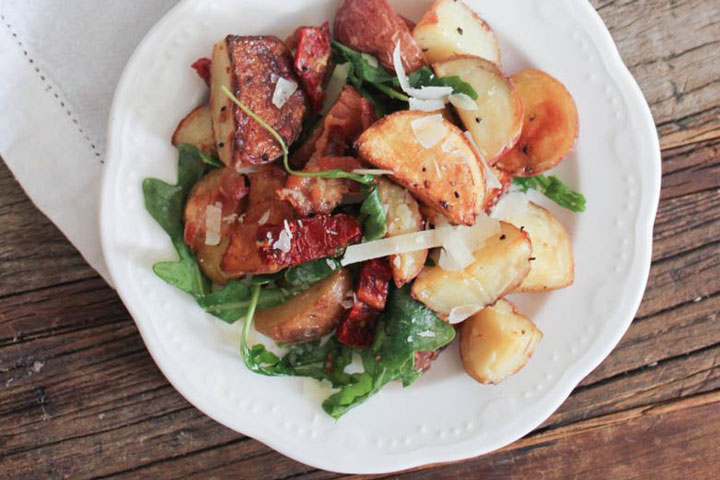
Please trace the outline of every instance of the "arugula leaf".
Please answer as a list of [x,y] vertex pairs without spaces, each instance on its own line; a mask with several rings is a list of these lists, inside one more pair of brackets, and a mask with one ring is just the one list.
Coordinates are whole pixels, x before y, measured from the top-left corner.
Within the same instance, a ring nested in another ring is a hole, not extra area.
[[375,187],[363,202],[360,209],[360,213],[362,217],[363,229],[363,240],[366,242],[381,239],[385,237],[387,233],[387,216],[377,187]]
[[[236,280],[231,280],[227,285],[217,292],[206,294],[197,298],[198,304],[207,312],[228,323],[233,323],[247,314],[251,306],[253,287],[262,285],[255,283],[248,285]],[[281,304],[302,291],[298,288],[288,288],[269,287],[261,289],[256,308],[263,309]]]
[[217,156],[212,156],[200,150],[199,149],[199,154],[203,162],[210,167],[221,168],[225,166],[219,159]]
[[530,189],[534,189],[542,193],[557,204],[574,212],[584,212],[586,208],[586,198],[580,193],[572,190],[564,184],[561,180],[554,176],[537,175],[532,177],[514,177],[513,184],[520,187],[523,192],[527,192]]
[[327,398],[322,405],[326,412],[337,419],[349,410],[362,403],[389,382],[399,380],[407,387],[421,375],[414,367],[415,353],[421,351],[434,351],[448,344],[454,339],[455,331],[453,327],[423,305],[411,297],[409,287],[399,289],[393,289],[389,296],[386,308],[379,320],[375,341],[371,347],[361,353],[365,372],[351,375],[351,384],[343,386],[340,391]]
[[324,279],[342,267],[340,261],[334,258],[323,258],[304,263],[297,266],[288,268],[284,272],[284,278],[286,283],[293,287],[308,287]]
[[[445,77],[437,77],[428,66],[424,66],[419,69],[409,74],[408,79],[412,88],[420,88],[424,86],[449,86],[453,88],[453,93],[457,94],[461,93],[470,96],[473,100],[477,100],[478,96],[477,92],[473,89],[471,85],[463,81],[459,76]],[[399,87],[399,82],[395,77],[394,84]]]
[[178,165],[178,180],[174,186],[157,179],[146,178],[143,183],[143,191],[146,209],[171,238],[174,247],[180,258],[174,262],[157,262],[153,267],[154,272],[162,279],[185,292],[196,296],[203,295],[209,291],[209,283],[202,273],[192,253],[183,240],[183,211],[187,197],[192,187],[203,175],[205,171],[199,149],[191,145],[183,144],[177,147],[179,152]]

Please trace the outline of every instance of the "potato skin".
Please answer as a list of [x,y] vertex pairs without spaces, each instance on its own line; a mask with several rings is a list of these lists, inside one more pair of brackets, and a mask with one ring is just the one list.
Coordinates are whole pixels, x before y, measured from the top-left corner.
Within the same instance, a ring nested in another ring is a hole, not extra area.
[[565,86],[547,73],[537,70],[528,70],[512,76],[524,106],[525,111],[522,132],[516,146],[499,159],[496,166],[513,175],[526,177],[538,175],[556,166],[572,151],[579,133],[579,121],[577,108],[571,95]]
[[342,304],[352,286],[351,276],[346,269],[342,269],[329,277],[307,290],[299,294],[280,305],[258,311],[255,320],[255,326],[258,331],[277,342],[286,343],[303,343],[316,340],[331,332],[338,324],[346,311]]
[[171,142],[174,147],[180,144],[191,144],[207,154],[214,154],[216,150],[215,141],[213,135],[212,125],[209,105],[202,105],[192,110],[186,117],[181,120],[173,134]]
[[279,225],[286,219],[291,220],[297,217],[294,208],[287,202],[279,199],[276,192],[284,185],[287,176],[283,169],[275,165],[265,165],[257,172],[249,174],[250,184],[250,191],[248,199],[248,204],[244,217],[237,222],[230,233],[230,242],[221,263],[222,269],[232,278],[237,278],[249,274],[275,273],[284,267],[277,265],[270,265],[261,257],[256,244],[257,232],[260,220],[264,220],[263,225]]
[[382,66],[394,72],[393,53],[398,41],[401,45],[401,54],[403,65],[408,73],[420,68],[425,64],[422,52],[416,43],[406,21],[392,9],[386,0],[344,0],[338,9],[335,17],[333,31],[335,39],[353,49],[375,55]]
[[[223,168],[212,170],[198,181],[193,187],[190,192],[184,208],[184,238],[185,242],[195,254],[201,269],[213,282],[224,285],[229,279],[228,275],[220,268],[221,260],[228,246],[230,234],[238,214],[243,211],[247,202],[244,197],[247,191],[243,177],[232,170]],[[205,240],[206,233],[205,220],[207,206],[216,204],[221,204],[223,219],[220,232],[221,242],[217,245],[206,245]]]
[[442,124],[446,130],[445,137],[431,148],[424,148],[413,133],[412,122],[432,114],[415,111],[400,111],[387,116],[375,123],[362,134],[356,143],[357,150],[362,159],[380,169],[388,169],[394,172],[392,179],[409,190],[417,198],[456,224],[473,225],[478,214],[482,211],[485,195],[485,178],[474,149],[458,127],[443,119]]
[[[213,55],[213,62],[226,63],[230,70],[220,71],[213,69],[211,87],[211,105],[222,110],[213,115],[219,154],[222,161],[237,168],[253,164],[271,163],[282,154],[282,150],[271,133],[247,115],[237,105],[226,102],[224,93],[220,89],[223,85],[227,86],[240,101],[271,126],[280,134],[287,145],[291,145],[298,137],[302,129],[302,122],[307,110],[308,101],[304,89],[298,88],[281,108],[277,108],[272,102],[277,80],[273,81],[276,75],[299,84],[299,80],[294,72],[292,56],[283,42],[275,36],[239,36],[229,35],[225,40],[225,46],[216,45]],[[227,128],[226,122],[231,122],[231,128]],[[221,57],[227,54],[227,61]]]
[[501,299],[495,305],[486,308],[469,318],[462,324],[460,332],[460,355],[465,371],[478,382],[485,384],[496,384],[520,370],[525,365],[532,355],[543,334],[528,318],[518,313],[514,306],[508,301]]
[[455,0],[438,0],[427,10],[413,30],[413,36],[424,53],[425,60],[429,63],[433,63],[444,60],[454,55],[462,54],[475,55],[500,65],[500,50],[496,39],[490,27],[475,12],[462,2]]
[[530,202],[527,209],[508,219],[509,222],[528,233],[533,246],[533,258],[529,274],[516,290],[520,292],[534,292],[552,290],[564,288],[572,284],[574,279],[574,260],[570,238],[564,226],[546,209],[536,204]]
[[462,271],[446,271],[438,266],[426,266],[413,283],[411,290],[412,296],[440,315],[446,316],[450,314],[453,308],[469,305],[485,306],[493,304],[496,300],[514,291],[529,273],[532,250],[530,239],[527,234],[509,223],[500,222],[501,232],[493,237],[488,238],[482,248],[473,253],[476,261]]

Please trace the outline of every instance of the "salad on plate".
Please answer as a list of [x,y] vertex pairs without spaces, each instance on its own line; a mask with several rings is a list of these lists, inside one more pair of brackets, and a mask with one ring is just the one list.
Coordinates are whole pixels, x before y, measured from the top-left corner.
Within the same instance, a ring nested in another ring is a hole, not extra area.
[[578,116],[574,101],[565,86],[546,72],[529,70],[508,75],[501,67],[499,45],[490,27],[460,0],[437,0],[416,23],[397,14],[385,0],[343,0],[336,14],[331,34],[329,24],[299,27],[290,37],[229,35],[213,46],[211,58],[201,58],[191,65],[209,86],[209,100],[182,119],[171,138],[179,153],[177,182],[174,186],[153,178],[143,182],[146,209],[171,238],[179,259],[156,263],[152,268],[161,279],[194,297],[203,310],[228,323],[244,321],[239,351],[247,368],[261,375],[311,377],[334,387],[321,407],[336,419],[394,381],[409,387],[457,336],[462,364],[469,376],[480,383],[495,384],[522,369],[543,337],[541,331],[504,296],[517,292],[540,292],[568,287],[574,280],[572,245],[565,227],[546,209],[528,200],[526,192],[533,188],[561,206],[577,212],[585,210],[585,199],[555,176],[543,174],[569,155],[578,137]]

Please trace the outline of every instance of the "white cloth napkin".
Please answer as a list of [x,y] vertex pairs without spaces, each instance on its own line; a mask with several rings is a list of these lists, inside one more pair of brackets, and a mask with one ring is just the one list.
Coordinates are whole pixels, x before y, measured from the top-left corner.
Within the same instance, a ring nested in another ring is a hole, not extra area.
[[152,26],[177,0],[118,1],[114,0],[0,0],[0,155],[36,206],[56,224],[94,269],[109,283],[111,279],[101,253],[98,224],[99,192],[102,175],[107,120],[114,90],[126,62],[141,39]]

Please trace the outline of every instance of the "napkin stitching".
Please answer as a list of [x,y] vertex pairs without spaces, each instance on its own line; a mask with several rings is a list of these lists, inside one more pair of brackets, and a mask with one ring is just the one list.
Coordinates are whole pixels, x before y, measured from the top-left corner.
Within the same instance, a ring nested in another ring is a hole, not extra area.
[[49,94],[51,90],[55,90],[52,93],[59,106],[69,118],[73,124],[77,126],[79,132],[87,142],[96,157],[98,157],[101,164],[105,163],[103,158],[101,158],[101,154],[95,144],[79,123],[78,119],[74,115],[70,107],[66,107],[67,100],[56,92],[60,89],[54,88],[51,83],[41,71],[39,67],[35,65],[35,61],[24,46],[11,24],[4,14],[0,14],[0,18],[16,42],[22,53],[27,59],[32,68],[39,77],[41,82],[46,85],[45,92]]

